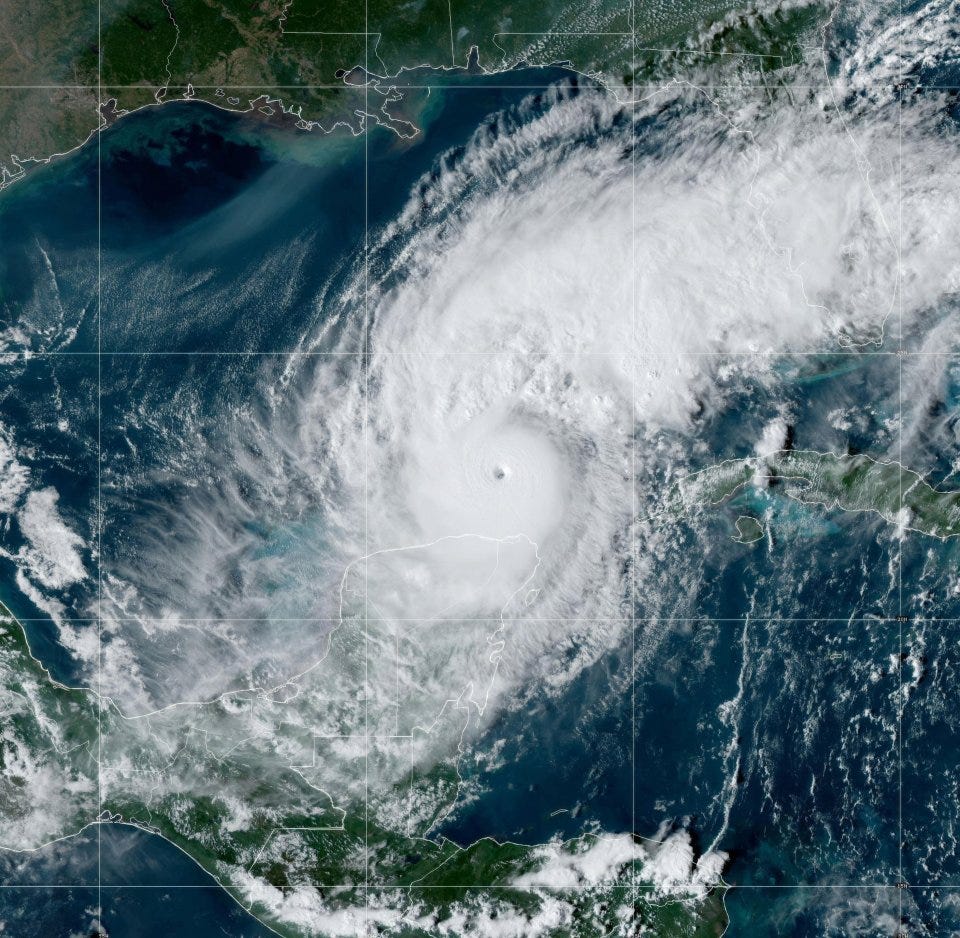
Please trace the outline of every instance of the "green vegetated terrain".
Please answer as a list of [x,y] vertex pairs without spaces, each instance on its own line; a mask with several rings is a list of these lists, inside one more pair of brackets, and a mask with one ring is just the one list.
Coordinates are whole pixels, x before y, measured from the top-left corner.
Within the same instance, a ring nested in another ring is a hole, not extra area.
[[[960,491],[939,491],[924,480],[919,474],[896,463],[879,461],[863,454],[851,455],[785,450],[769,455],[726,461],[680,479],[666,497],[666,515],[671,516],[725,501],[749,485],[758,485],[780,496],[808,504],[846,511],[876,513],[888,522],[938,539],[960,535]],[[760,524],[746,522],[747,533],[756,534]]]
[[[31,654],[20,624],[0,607],[0,677],[5,731],[0,742],[0,827],[3,844],[45,842],[70,833],[102,817],[139,825],[177,844],[262,919],[285,934],[302,935],[266,902],[251,899],[247,881],[261,882],[279,898],[307,887],[332,911],[367,905],[409,912],[392,928],[395,935],[430,935],[427,925],[474,914],[492,903],[501,915],[534,916],[556,895],[573,909],[556,936],[589,936],[623,931],[704,938],[725,929],[722,888],[695,900],[669,901],[646,889],[641,859],[622,865],[615,878],[571,889],[517,888],[515,880],[544,862],[538,848],[481,840],[464,848],[428,835],[437,817],[457,796],[458,777],[451,761],[438,763],[401,791],[388,788],[367,802],[329,797],[323,772],[288,758],[297,747],[313,749],[311,714],[298,711],[308,693],[285,710],[286,701],[239,694],[216,707],[132,720],[92,692],[57,684]],[[797,40],[819,27],[824,8],[814,5],[731,16],[729,2],[637,4],[634,24],[629,3],[594,0],[466,4],[461,0],[349,3],[339,0],[105,0],[97,2],[53,0],[42,4],[17,3],[6,13],[0,50],[0,183],[17,178],[33,164],[81,146],[101,125],[138,108],[187,97],[239,111],[285,109],[304,128],[356,122],[368,106],[364,92],[385,98],[411,78],[406,68],[465,69],[472,46],[486,70],[565,62],[622,93],[642,81],[660,80],[718,63],[745,78],[789,70],[798,57]],[[786,497],[852,511],[870,511],[938,538],[960,533],[960,493],[939,493],[905,468],[860,457],[787,452],[721,464],[678,482],[667,497],[666,512],[674,516],[722,502],[750,484],[775,484]],[[232,721],[248,707],[278,728],[276,750],[239,749]],[[761,523],[745,518],[737,533],[747,543],[762,536]],[[596,835],[585,835],[561,847],[570,857],[590,849]],[[421,813],[389,810],[414,797]],[[380,101],[371,119],[390,124]],[[400,815],[422,819],[417,826],[391,820]]]
[[[561,63],[598,79],[620,95],[634,84],[719,66],[739,74],[766,75],[790,67],[798,58],[798,42],[814,33],[825,15],[820,4],[735,12],[730,0],[701,0],[695,3],[637,3],[635,31],[630,27],[631,4],[622,0],[548,0],[468,4],[460,0],[412,0],[402,3],[373,0],[366,5],[322,0],[105,0],[99,5],[93,0],[14,5],[6,13],[0,43],[0,173],[5,184],[31,165],[80,146],[98,127],[135,108],[187,97],[237,111],[289,112],[302,129],[346,123],[357,129],[365,110],[375,122],[392,124],[382,106],[408,83],[423,84],[426,80],[403,70],[419,67],[466,70],[471,48],[477,47],[480,67],[488,71]],[[356,92],[369,80],[375,105]],[[406,136],[411,130],[399,121],[392,129]],[[449,80],[438,70],[429,81]]]
[[[618,835],[629,852],[596,880],[523,882],[522,877],[544,870],[552,859],[568,871],[607,835],[590,833],[548,848],[482,840],[461,847],[430,832],[459,796],[460,778],[456,754],[394,778],[377,768],[398,755],[370,741],[360,749],[345,736],[317,736],[327,710],[349,723],[350,699],[323,701],[309,681],[327,687],[357,638],[353,623],[332,633],[330,651],[322,666],[299,678],[301,693],[240,690],[206,704],[189,704],[139,716],[123,715],[111,700],[55,682],[31,654],[20,624],[0,609],[0,673],[5,731],[0,742],[0,832],[3,844],[35,847],[100,820],[133,824],[173,841],[265,922],[291,936],[304,934],[281,907],[286,895],[313,896],[326,915],[363,907],[395,916],[383,925],[384,934],[433,934],[446,920],[510,915],[532,920],[551,902],[563,901],[566,914],[552,935],[634,934],[644,924],[656,935],[721,935],[725,922],[722,886],[687,895],[657,892],[648,866],[655,854],[633,835]],[[829,509],[873,513],[888,522],[939,538],[960,535],[960,491],[940,492],[911,470],[864,456],[786,450],[767,455],[727,461],[681,479],[668,490],[657,519],[675,520],[720,504],[752,485],[776,491],[777,496]],[[736,531],[746,543],[762,535],[760,522],[742,515]],[[369,793],[356,795],[356,766],[364,764]],[[272,728],[260,741],[248,739],[249,727]],[[461,717],[454,710],[449,732],[462,737]]]
[[[725,921],[721,888],[693,900],[663,898],[642,887],[642,850],[602,881],[566,886],[529,888],[515,880],[540,868],[544,861],[540,848],[484,839],[463,848],[444,838],[429,839],[376,820],[376,806],[335,809],[296,773],[276,766],[250,766],[245,757],[209,759],[202,712],[180,711],[175,719],[185,730],[173,740],[148,719],[127,719],[106,699],[99,708],[95,693],[56,683],[31,654],[20,624],[4,609],[0,621],[0,670],[5,730],[0,746],[0,803],[4,846],[16,839],[33,848],[96,822],[132,824],[161,835],[181,848],[263,921],[286,936],[309,934],[267,902],[251,898],[249,882],[261,882],[277,901],[294,891],[309,890],[328,914],[357,908],[384,909],[401,916],[383,925],[382,934],[428,935],[454,916],[467,921],[471,915],[537,917],[545,904],[560,898],[569,912],[551,935],[590,937],[648,926],[656,933],[697,938],[721,934]],[[590,851],[600,835],[587,835],[555,846],[561,855],[572,858]],[[209,783],[209,792],[199,796],[182,784],[183,771],[199,764]],[[443,790],[450,772],[441,766],[424,776],[425,788]]]

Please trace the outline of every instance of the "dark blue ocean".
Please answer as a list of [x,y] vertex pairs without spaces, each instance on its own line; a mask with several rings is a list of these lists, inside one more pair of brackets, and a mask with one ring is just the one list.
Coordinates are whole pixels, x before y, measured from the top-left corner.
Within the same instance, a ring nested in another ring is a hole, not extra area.
[[[718,510],[705,528],[679,530],[679,549],[656,560],[664,591],[676,590],[673,615],[653,617],[640,598],[632,635],[558,695],[535,695],[489,728],[490,739],[508,740],[497,770],[470,767],[481,794],[446,823],[441,833],[464,844],[483,836],[533,843],[594,828],[654,836],[663,819],[692,831],[698,848],[728,851],[727,880],[731,935],[841,936],[868,921],[885,935],[903,919],[921,934],[947,934],[960,925],[960,911],[928,881],[960,883],[960,859],[951,841],[933,856],[927,846],[942,824],[957,821],[955,761],[948,756],[960,724],[949,703],[960,663],[960,631],[913,623],[913,614],[947,618],[960,611],[958,599],[931,604],[932,589],[959,560],[955,547],[894,534],[880,519],[809,507],[781,497],[774,487],[747,492]],[[189,480],[156,477],[147,445],[153,433],[176,439],[177,426],[135,426],[128,417],[191,387],[215,413],[224,401],[247,397],[323,319],[364,251],[365,233],[394,219],[417,180],[492,115],[515,105],[530,91],[503,88],[501,77],[438,88],[410,109],[424,131],[410,142],[381,127],[364,136],[308,134],[194,103],[172,103],[125,118],[70,158],[37,171],[0,197],[0,328],[30,322],[29,338],[1,366],[0,423],[14,428],[32,474],[60,492],[60,513],[85,540],[85,565],[92,572],[139,548],[127,531],[130,517],[164,519],[152,496],[176,499]],[[8,855],[1,868],[0,919],[14,936],[89,934],[98,916],[111,938],[258,936],[268,934],[188,858],[161,839],[130,828],[104,826],[98,895],[96,828],[26,860]],[[829,448],[834,434],[824,414],[866,401],[864,422],[849,434],[851,449],[881,455],[893,441],[898,373],[895,360],[867,353],[783,360],[777,394],[786,395],[797,418],[792,432],[798,448]],[[721,410],[702,415],[703,463],[749,454],[769,411],[769,386],[731,387]],[[14,563],[0,558],[0,598],[24,622],[33,651],[60,681],[79,680],[73,660],[58,642],[49,615],[16,588]],[[768,513],[790,540],[738,544],[729,536],[737,515]],[[92,575],[59,596],[67,615],[94,627],[97,577]],[[516,85],[572,81],[560,69],[516,73]],[[910,651],[937,663],[905,694]],[[929,471],[947,475],[952,454],[930,443]],[[690,551],[702,556],[695,581],[689,579]],[[132,499],[124,482],[130,478],[147,479]],[[5,531],[4,549],[19,550],[15,532]],[[945,419],[930,414],[928,442]],[[918,888],[890,890],[900,878]],[[943,763],[930,773],[931,753]]]

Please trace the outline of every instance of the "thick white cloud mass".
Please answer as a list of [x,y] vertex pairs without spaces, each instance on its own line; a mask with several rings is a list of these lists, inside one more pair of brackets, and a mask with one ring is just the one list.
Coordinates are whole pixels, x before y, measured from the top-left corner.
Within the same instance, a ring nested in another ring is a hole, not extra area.
[[[939,98],[910,97],[902,110],[880,81],[890,63],[872,48],[883,36],[862,45],[827,82],[815,54],[808,78],[789,91],[726,90],[673,81],[625,106],[603,91],[558,89],[488,123],[416,186],[398,217],[376,236],[368,266],[327,306],[338,337],[332,355],[291,360],[259,408],[242,407],[215,444],[205,440],[185,407],[182,435],[198,454],[178,453],[176,471],[190,476],[192,458],[218,481],[176,506],[173,543],[164,531],[143,534],[148,565],[121,557],[104,580],[110,654],[120,669],[105,684],[129,712],[214,696],[227,688],[278,684],[322,658],[341,617],[368,612],[426,708],[418,721],[465,693],[484,712],[489,696],[563,679],[621,637],[634,572],[654,614],[657,596],[644,585],[646,545],[634,527],[658,492],[652,481],[684,457],[661,436],[689,434],[693,415],[716,406],[735,377],[767,382],[777,354],[881,345],[956,286],[959,248],[947,234],[960,212]],[[329,349],[333,329],[304,339],[303,349]],[[113,616],[143,617],[142,626],[110,627]],[[465,639],[462,622],[486,623]],[[176,571],[168,586],[150,572]],[[769,414],[771,435],[784,416]],[[239,622],[265,615],[274,623]]]
[[[159,474],[186,480],[184,494],[104,576],[105,638],[101,684],[144,743],[173,760],[179,732],[202,726],[204,757],[293,768],[309,789],[339,806],[370,795],[381,822],[421,835],[435,826],[441,808],[415,791],[401,807],[384,794],[412,767],[457,760],[474,732],[525,693],[556,690],[627,635],[635,590],[651,617],[666,603],[648,560],[673,532],[641,526],[663,483],[697,450],[694,416],[721,407],[731,382],[773,383],[779,355],[844,348],[888,349],[959,284],[960,190],[953,167],[956,142],[936,92],[900,99],[889,92],[891,35],[877,34],[825,76],[817,54],[790,90],[704,88],[676,80],[624,104],[603,91],[560,87],[493,118],[416,185],[399,215],[375,235],[369,260],[336,296],[325,297],[330,326],[320,335],[304,335],[301,355],[265,373],[263,399],[239,404],[209,433],[199,400],[179,399],[177,443]],[[56,515],[56,493],[46,488],[23,497],[27,477],[12,468],[0,499],[20,506],[24,565],[42,586],[63,587],[87,576],[73,536]],[[719,876],[724,856],[711,850],[697,862],[689,835],[679,832],[644,859],[644,873],[662,892],[702,890]],[[614,836],[588,856],[549,855],[528,884],[585,883],[630,860],[636,845]],[[206,791],[205,766],[135,765],[124,755],[103,773],[107,792],[134,786],[160,792],[174,774],[182,791]],[[764,417],[757,453],[781,447],[789,421],[776,409]],[[267,906],[296,903],[251,876],[245,888]],[[915,20],[942,44],[947,23],[924,8]],[[65,628],[65,636],[93,673],[97,651]],[[373,754],[358,749],[357,734],[383,735]],[[323,927],[348,933],[358,922],[345,919]],[[911,61],[923,53],[910,44],[900,51]]]

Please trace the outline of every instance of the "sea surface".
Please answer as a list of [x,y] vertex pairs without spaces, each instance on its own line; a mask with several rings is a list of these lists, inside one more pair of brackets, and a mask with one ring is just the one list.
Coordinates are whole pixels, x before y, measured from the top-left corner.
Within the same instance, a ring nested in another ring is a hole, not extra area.
[[[477,772],[475,796],[437,831],[463,844],[485,836],[531,843],[594,829],[658,836],[664,825],[693,830],[698,848],[727,850],[731,935],[891,934],[889,922],[959,924],[943,892],[917,887],[905,900],[886,886],[899,875],[901,824],[909,839],[908,862],[922,865],[934,821],[926,802],[948,790],[945,775],[929,777],[911,750],[900,760],[904,667],[914,646],[941,663],[936,677],[916,685],[909,722],[930,746],[946,746],[957,720],[944,703],[960,644],[955,625],[917,627],[895,617],[923,609],[929,581],[958,561],[954,546],[894,537],[882,520],[787,501],[773,487],[746,491],[714,513],[706,530],[676,531],[681,545],[710,545],[699,570],[697,616],[689,617],[682,551],[659,558],[662,593],[654,607],[638,601],[622,645],[580,673],[560,696],[534,693],[487,728],[490,745],[503,741],[498,767]],[[77,154],[39,170],[0,198],[2,325],[32,324],[0,374],[0,425],[16,428],[18,450],[36,478],[57,490],[59,514],[82,538],[87,577],[56,593],[61,617],[95,630],[97,597],[113,565],[139,548],[129,525],[166,524],[168,507],[155,502],[191,482],[154,473],[144,426],[174,442],[183,427],[150,425],[153,402],[174,399],[187,384],[209,410],[249,398],[304,338],[329,326],[330,299],[345,287],[365,246],[365,234],[395,219],[419,179],[495,114],[517,105],[531,90],[506,87],[501,75],[462,83],[449,75],[410,111],[423,130],[411,141],[378,127],[368,135],[301,133],[196,103],[171,103],[124,118]],[[4,935],[90,935],[99,920],[110,936],[259,936],[269,934],[181,852],[158,837],[124,826],[104,824],[32,855],[2,857],[7,885],[0,893]],[[829,448],[836,432],[826,414],[857,407],[864,419],[848,433],[851,451],[883,451],[897,417],[897,371],[885,358],[824,355],[782,360],[778,385],[731,386],[722,407],[702,417],[700,464],[750,453],[777,396],[787,395],[797,447]],[[34,653],[57,680],[83,680],[47,609],[16,586],[17,534],[7,530],[0,562],[0,598],[24,624]],[[575,86],[583,80],[556,69],[516,72],[512,85]],[[766,518],[764,539],[751,546],[735,542],[730,533],[739,514]],[[953,850],[939,870],[960,884],[960,859]],[[290,529],[266,538],[282,556]],[[678,589],[676,617],[662,614],[671,589]],[[943,601],[937,614],[955,614],[956,601]],[[899,767],[910,780],[901,805]]]

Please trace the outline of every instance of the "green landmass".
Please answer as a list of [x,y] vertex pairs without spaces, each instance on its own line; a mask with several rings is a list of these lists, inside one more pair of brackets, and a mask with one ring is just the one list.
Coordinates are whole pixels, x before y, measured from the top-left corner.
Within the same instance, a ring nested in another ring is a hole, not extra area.
[[22,627],[0,606],[0,722],[3,728],[0,738],[0,816],[6,836],[0,842],[11,847],[19,842],[51,840],[69,833],[95,818],[97,809],[98,710],[92,693],[56,684],[29,651]]
[[[472,723],[469,706],[445,708],[424,733],[365,737],[358,729],[393,715],[392,707],[363,713],[357,696],[359,651],[366,641],[377,647],[392,640],[358,618],[346,618],[331,634],[324,658],[280,688],[232,691],[206,703],[176,705],[137,716],[123,715],[112,700],[55,682],[32,655],[19,622],[0,609],[0,681],[4,728],[0,743],[0,844],[29,850],[95,823],[125,822],[159,834],[180,847],[258,917],[287,936],[311,934],[284,907],[285,897],[308,898],[319,916],[373,908],[383,935],[431,935],[446,921],[512,916],[532,921],[548,903],[562,900],[567,913],[554,935],[637,934],[642,925],[663,936],[718,936],[726,925],[720,886],[660,893],[647,871],[653,856],[635,835],[624,835],[630,851],[598,880],[523,880],[555,862],[567,870],[610,834],[588,833],[562,844],[527,846],[484,839],[463,847],[429,833],[461,797],[460,755]],[[960,491],[939,491],[910,469],[866,456],[789,450],[724,462],[684,477],[666,491],[661,508],[650,520],[679,520],[730,500],[751,486],[824,509],[871,513],[893,525],[939,539],[960,535]],[[738,538],[748,543],[764,533],[759,520],[742,514],[737,521]]]
[[[413,130],[404,122],[391,120],[390,108],[403,109],[402,98],[424,93],[407,86],[462,79],[474,47],[482,69],[506,72],[519,66],[565,63],[625,98],[638,83],[704,75],[706,70],[721,69],[725,80],[775,81],[778,74],[787,80],[803,45],[822,23],[826,12],[819,3],[778,6],[762,11],[723,0],[637,5],[635,31],[630,26],[631,3],[620,0],[519,0],[509,3],[466,4],[460,0],[372,1],[365,5],[335,0],[199,0],[56,0],[42,4],[17,3],[6,16],[0,43],[0,188],[36,164],[79,147],[102,126],[141,108],[183,98],[265,116],[286,113],[301,131],[347,126],[358,132],[365,117],[408,137]],[[457,73],[404,71],[420,66]]]
[[[290,937],[305,934],[270,901],[306,891],[331,913],[366,906],[405,913],[384,934],[431,935],[428,923],[486,914],[533,916],[555,895],[572,910],[556,936],[611,934],[721,935],[726,924],[720,887],[701,897],[663,898],[644,879],[640,860],[624,864],[611,879],[570,889],[519,888],[515,881],[544,862],[539,848],[481,840],[464,848],[429,833],[460,793],[456,757],[438,757],[397,782],[389,769],[397,754],[376,748],[360,754],[370,772],[357,773],[356,757],[339,744],[357,724],[355,693],[330,696],[331,674],[347,674],[359,633],[347,624],[334,635],[328,665],[302,678],[291,695],[237,692],[210,703],[129,719],[110,700],[55,682],[30,652],[21,625],[0,609],[0,686],[5,730],[0,745],[0,844],[34,847],[103,820],[135,824],[173,841],[261,919]],[[488,71],[565,62],[623,95],[639,84],[721,67],[740,81],[788,74],[800,57],[798,43],[819,26],[825,11],[818,4],[731,15],[732,2],[639,5],[632,29],[628,3],[607,0],[470,5],[454,0],[358,4],[340,0],[106,0],[15,5],[0,39],[0,187],[32,166],[80,146],[104,125],[142,107],[188,98],[236,111],[286,111],[302,130],[344,123],[358,128],[358,111],[402,134],[409,132],[381,109],[396,87],[424,82],[404,68],[466,69],[471,47]],[[675,516],[723,502],[751,483],[774,487],[786,497],[851,511],[867,511],[939,538],[960,533],[960,493],[940,493],[904,468],[859,457],[783,453],[722,464],[676,483],[664,509]],[[466,719],[455,712],[435,732],[455,754]],[[569,857],[590,849],[598,835],[587,834],[559,847]],[[738,538],[746,542],[763,535],[759,521],[738,519]],[[370,798],[359,798],[355,781],[363,773],[375,782]],[[250,884],[263,884],[269,898],[257,898]]]
[[749,544],[762,539],[764,532],[763,524],[757,519],[750,516],[739,516],[735,523],[736,533],[734,539],[740,543]]
[[780,496],[801,502],[846,511],[876,513],[889,523],[930,536],[942,539],[960,535],[960,491],[938,491],[917,473],[894,462],[883,462],[862,454],[850,455],[787,450],[764,456],[727,461],[680,479],[667,493],[665,510],[673,515],[722,503],[749,485],[758,485]]
[[[315,916],[372,908],[382,935],[434,935],[443,922],[514,916],[532,920],[548,902],[563,901],[568,914],[550,935],[584,938],[599,934],[635,934],[642,925],[661,935],[697,937],[720,934],[726,922],[721,887],[699,896],[662,896],[642,880],[644,852],[639,839],[631,838],[636,854],[599,881],[558,887],[522,885],[517,878],[540,869],[545,861],[542,848],[482,839],[465,847],[424,835],[442,809],[457,797],[456,774],[443,759],[413,781],[405,779],[340,808],[319,785],[306,766],[290,767],[291,741],[302,735],[278,724],[272,727],[267,744],[242,747],[225,736],[230,718],[252,702],[249,692],[226,696],[213,706],[194,705],[134,718],[123,716],[107,698],[100,702],[93,691],[67,687],[53,680],[30,651],[20,624],[4,609],[0,611],[0,686],[5,730],[0,741],[0,846],[32,850],[95,823],[127,823],[164,837],[181,848],[259,919],[290,938],[323,933],[323,927],[299,923],[282,907],[285,896],[309,897]],[[553,848],[568,859],[589,851],[603,835],[587,834]],[[394,809],[411,798],[432,802],[416,829]],[[258,716],[295,720],[294,699],[280,704],[266,703]]]

